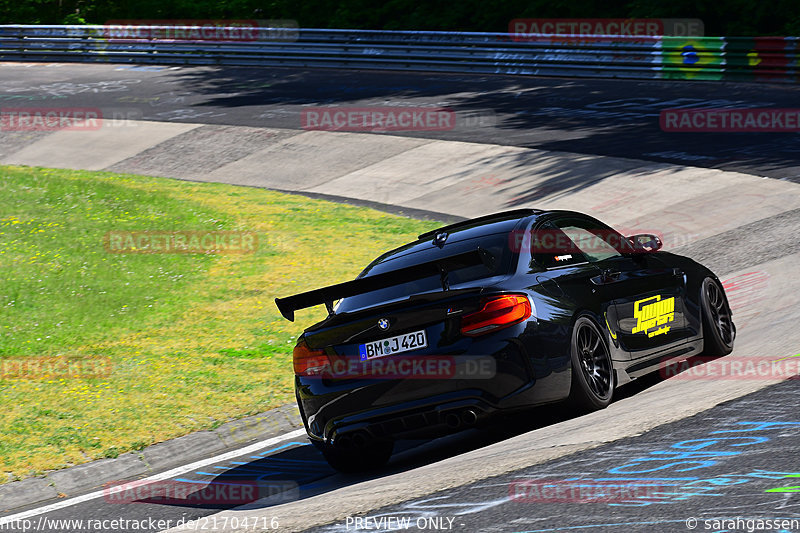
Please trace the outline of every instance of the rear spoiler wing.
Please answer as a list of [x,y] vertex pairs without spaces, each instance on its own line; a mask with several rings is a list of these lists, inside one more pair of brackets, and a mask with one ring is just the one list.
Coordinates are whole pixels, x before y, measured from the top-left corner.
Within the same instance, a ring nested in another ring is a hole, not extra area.
[[479,247],[474,250],[411,266],[326,287],[313,290],[284,298],[276,298],[275,302],[282,316],[290,321],[294,321],[294,312],[299,309],[307,308],[324,303],[329,313],[333,313],[333,302],[342,298],[358,295],[435,275],[440,276],[443,291],[449,290],[447,275],[450,271],[483,264],[491,271],[495,266],[495,260],[494,255]]

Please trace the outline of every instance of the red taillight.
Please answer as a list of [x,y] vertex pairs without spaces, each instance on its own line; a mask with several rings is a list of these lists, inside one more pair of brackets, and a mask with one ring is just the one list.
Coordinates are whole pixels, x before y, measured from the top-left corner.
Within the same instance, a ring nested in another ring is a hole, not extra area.
[[330,369],[330,362],[323,350],[316,350],[310,349],[304,340],[301,340],[295,347],[293,351],[293,364],[295,374],[301,376],[308,376],[321,375]]
[[482,302],[482,307],[479,311],[463,316],[461,322],[461,334],[468,336],[476,336],[498,330],[523,321],[529,318],[532,314],[531,303],[525,295],[515,294],[510,294],[492,297]]

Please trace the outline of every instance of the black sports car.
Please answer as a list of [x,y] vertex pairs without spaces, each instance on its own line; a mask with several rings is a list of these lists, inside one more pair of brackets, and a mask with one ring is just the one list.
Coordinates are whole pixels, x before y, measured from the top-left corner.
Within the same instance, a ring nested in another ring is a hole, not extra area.
[[418,240],[377,257],[355,280],[275,300],[282,316],[293,321],[295,310],[325,303],[329,316],[304,331],[293,351],[297,403],[309,437],[335,468],[345,471],[371,468],[389,461],[395,439],[433,437],[478,424],[497,413],[565,400],[581,410],[601,409],[610,404],[615,387],[675,361],[695,355],[725,355],[732,350],[735,334],[730,307],[719,279],[705,267],[688,258],[662,251],[660,238],[651,234],[625,237],[594,218],[576,212],[520,209],[464,221],[420,235]]

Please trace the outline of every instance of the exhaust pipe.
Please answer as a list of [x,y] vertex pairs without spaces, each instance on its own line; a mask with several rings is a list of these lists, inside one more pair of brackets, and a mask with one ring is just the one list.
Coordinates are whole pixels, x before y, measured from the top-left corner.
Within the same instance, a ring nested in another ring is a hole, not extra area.
[[460,417],[455,413],[452,412],[445,415],[444,420],[447,426],[453,429],[458,428],[462,422]]
[[333,443],[334,447],[339,449],[346,450],[352,449],[354,446],[353,440],[351,436],[347,434],[342,435],[337,435],[334,439]]
[[367,447],[368,441],[365,435],[361,432],[356,432],[352,437],[352,442],[355,448],[362,449]]
[[349,450],[364,449],[370,446],[371,440],[368,434],[363,431],[357,431],[353,432],[346,432],[343,434],[338,434],[334,436],[332,443],[334,447],[343,450]]
[[462,412],[461,417],[461,422],[465,425],[472,425],[476,423],[478,418],[477,413],[471,409],[467,409]]

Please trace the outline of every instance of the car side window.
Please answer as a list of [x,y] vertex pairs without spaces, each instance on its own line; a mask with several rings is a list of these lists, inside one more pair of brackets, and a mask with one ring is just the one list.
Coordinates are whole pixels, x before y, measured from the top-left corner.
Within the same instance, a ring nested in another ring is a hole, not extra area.
[[588,220],[576,219],[567,219],[556,222],[556,226],[566,234],[575,246],[589,262],[598,262],[623,255],[620,249],[625,245],[623,237],[611,229]]
[[551,223],[546,222],[531,231],[527,239],[533,262],[539,266],[548,269],[573,265],[587,262],[587,258],[564,231]]

